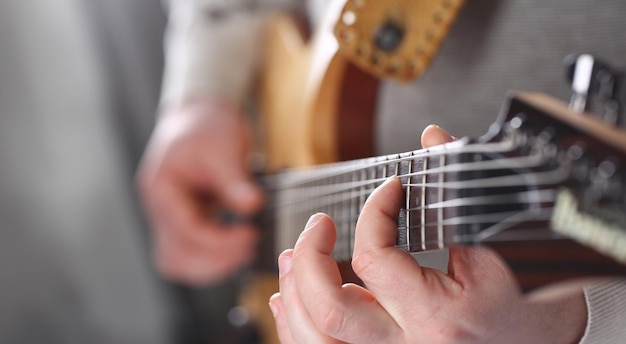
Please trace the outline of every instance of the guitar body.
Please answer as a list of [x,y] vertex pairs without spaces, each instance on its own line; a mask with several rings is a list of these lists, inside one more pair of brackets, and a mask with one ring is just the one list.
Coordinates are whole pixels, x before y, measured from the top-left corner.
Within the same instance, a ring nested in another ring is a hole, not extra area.
[[[309,39],[303,26],[294,16],[285,13],[275,15],[268,27],[261,77],[258,87],[261,120],[259,134],[265,173],[275,173],[285,169],[319,165],[334,162],[368,157],[374,154],[374,119],[379,81],[347,61],[339,52],[339,46],[332,34],[332,27],[337,16],[329,15],[314,36]],[[260,249],[262,272],[257,273],[241,294],[241,303],[252,315],[266,343],[279,343],[275,332],[273,318],[267,305],[268,298],[278,290],[277,274],[275,270],[276,254],[273,239],[269,233]],[[341,267],[347,281],[355,280],[348,263],[344,263]],[[272,232],[268,228],[265,233]]]
[[[330,91],[337,91],[336,80],[341,78],[344,65],[342,60],[333,60],[334,54],[331,46],[329,52],[321,56],[316,65],[329,72],[325,75],[313,76],[312,69],[314,58],[312,54],[313,48],[308,42],[299,25],[289,15],[276,15],[270,25],[265,46],[266,52],[259,90],[261,95],[260,104],[262,120],[263,145],[265,161],[265,169],[270,172],[276,172],[289,167],[298,167],[333,161],[337,160],[336,138],[334,134],[336,129],[335,112],[330,106],[337,101],[325,88],[335,88]],[[324,111],[314,112],[312,104]]]
[[378,86],[377,80],[346,61],[338,52],[339,47],[328,26],[323,26],[309,42],[298,23],[289,14],[275,15],[270,25],[265,47],[267,52],[264,59],[259,90],[262,121],[261,142],[264,151],[265,171],[276,172],[286,168],[309,166],[370,156],[373,154],[373,117]]

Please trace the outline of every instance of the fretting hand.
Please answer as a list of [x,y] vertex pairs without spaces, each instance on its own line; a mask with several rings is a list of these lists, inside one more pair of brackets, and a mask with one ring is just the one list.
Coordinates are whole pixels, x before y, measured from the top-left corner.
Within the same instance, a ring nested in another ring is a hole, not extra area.
[[[393,177],[376,190],[368,199],[358,220],[352,266],[368,289],[352,284],[343,285],[337,266],[331,255],[336,233],[332,220],[327,215],[317,214],[312,217],[292,250],[287,250],[279,257],[280,277],[280,293],[274,295],[270,301],[280,339],[284,343],[546,343],[574,343],[581,337],[586,322],[585,301],[580,289],[537,300],[522,295],[511,272],[498,255],[488,249],[479,247],[450,249],[448,274],[420,266],[408,253],[394,247],[396,236],[396,218],[402,202],[402,189],[399,179]],[[436,126],[431,126],[423,133],[422,140],[424,147],[450,141],[452,137]]]

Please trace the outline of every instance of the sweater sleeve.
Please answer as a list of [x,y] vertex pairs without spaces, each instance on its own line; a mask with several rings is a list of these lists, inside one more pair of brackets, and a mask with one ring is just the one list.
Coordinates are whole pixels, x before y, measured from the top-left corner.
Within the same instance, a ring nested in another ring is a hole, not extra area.
[[588,311],[588,321],[585,333],[580,344],[620,344],[625,342],[626,338],[626,280],[612,280],[607,282],[586,287],[584,290]]
[[270,12],[279,8],[288,8],[298,1],[282,0],[170,0],[164,2],[169,14],[164,46],[165,50],[165,65],[162,84],[161,105],[174,105],[187,99],[207,94],[223,97],[235,103],[241,104],[245,100],[256,71],[257,64],[261,56],[263,28],[269,17]]

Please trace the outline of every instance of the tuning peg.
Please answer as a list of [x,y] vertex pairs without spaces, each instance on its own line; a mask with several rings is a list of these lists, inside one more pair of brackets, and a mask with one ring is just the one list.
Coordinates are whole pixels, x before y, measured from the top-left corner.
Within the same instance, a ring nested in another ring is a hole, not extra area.
[[574,111],[581,112],[589,111],[589,98],[596,96],[602,101],[601,117],[605,122],[615,125],[619,123],[623,104],[626,100],[626,76],[621,72],[613,69],[605,62],[589,54],[571,54],[566,57],[564,61],[566,77],[571,86],[573,93],[570,102],[570,106]]

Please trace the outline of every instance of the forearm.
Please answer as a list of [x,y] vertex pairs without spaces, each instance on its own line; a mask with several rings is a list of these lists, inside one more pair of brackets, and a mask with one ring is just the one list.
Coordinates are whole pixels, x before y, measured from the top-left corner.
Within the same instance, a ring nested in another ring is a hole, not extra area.
[[554,289],[560,291],[560,293],[530,301],[531,312],[525,315],[526,323],[530,327],[521,330],[525,335],[520,343],[539,343],[554,344],[559,343],[568,344],[577,343],[583,335],[587,319],[585,299],[581,288],[570,288],[564,287]]
[[590,279],[565,283],[546,288],[529,295],[529,306],[536,308],[529,314],[536,314],[538,317],[526,317],[534,330],[528,332],[540,335],[532,342],[596,344],[600,343],[604,344],[623,343],[626,336],[626,280],[595,279]]

